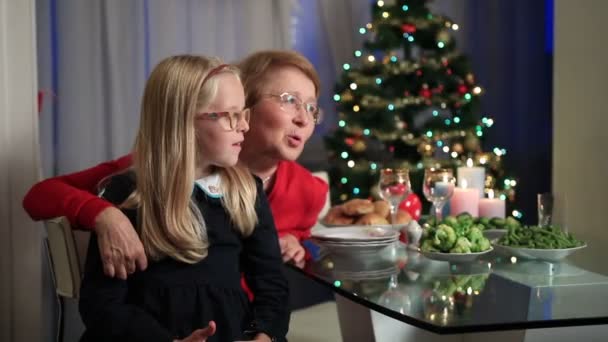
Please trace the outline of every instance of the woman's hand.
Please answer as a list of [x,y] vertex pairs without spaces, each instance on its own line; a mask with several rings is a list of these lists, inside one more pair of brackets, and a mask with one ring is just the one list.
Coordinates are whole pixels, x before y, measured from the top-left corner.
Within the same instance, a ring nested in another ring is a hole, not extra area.
[[300,243],[296,237],[290,234],[287,234],[280,238],[279,239],[281,253],[283,258],[283,262],[291,262],[301,269],[304,265],[305,250]]
[[134,273],[136,269],[144,270],[147,266],[147,260],[143,246],[136,232],[129,219],[118,209],[114,207],[108,207],[99,213],[95,219],[95,229],[98,239],[98,244],[103,264],[105,274],[110,277],[117,277],[121,279],[126,279],[128,274]]
[[192,334],[184,339],[180,340],[174,340],[174,342],[204,342],[208,339],[207,338],[215,334],[216,329],[216,325],[214,321],[210,321],[207,327],[202,329],[198,329],[193,332],[192,333]]

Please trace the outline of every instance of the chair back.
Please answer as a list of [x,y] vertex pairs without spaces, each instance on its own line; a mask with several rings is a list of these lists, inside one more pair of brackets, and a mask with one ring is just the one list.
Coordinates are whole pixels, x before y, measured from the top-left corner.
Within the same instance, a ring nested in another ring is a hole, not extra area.
[[65,216],[46,221],[47,231],[47,249],[50,265],[57,294],[64,297],[78,299],[82,275],[80,258],[71,225]]

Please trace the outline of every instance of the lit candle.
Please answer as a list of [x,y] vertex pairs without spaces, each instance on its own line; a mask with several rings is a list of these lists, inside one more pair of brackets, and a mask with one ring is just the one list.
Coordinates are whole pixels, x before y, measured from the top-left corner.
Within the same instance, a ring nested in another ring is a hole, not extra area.
[[484,198],[480,199],[479,204],[479,217],[495,218],[496,217],[501,218],[505,218],[505,211],[506,213],[505,205],[505,201],[498,198],[494,198],[494,190],[489,190],[488,194],[488,198]]
[[479,201],[480,199],[478,194],[479,190],[475,188],[467,188],[468,183],[464,179],[460,184],[461,187],[455,189],[450,201],[450,205],[451,215],[457,215],[466,212],[470,214],[474,217],[477,217],[479,212]]
[[[467,166],[458,167],[457,172],[458,185],[462,188],[471,188],[478,189],[479,195],[479,199],[483,197],[485,186],[485,167],[473,166],[473,161],[469,158],[467,161]],[[466,182],[467,186],[463,186],[463,182],[467,181]]]

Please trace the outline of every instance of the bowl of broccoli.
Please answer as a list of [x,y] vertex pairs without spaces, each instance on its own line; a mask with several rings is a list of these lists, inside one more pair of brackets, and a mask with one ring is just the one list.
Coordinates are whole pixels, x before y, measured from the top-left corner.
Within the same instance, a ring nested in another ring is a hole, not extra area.
[[440,222],[430,220],[425,223],[420,244],[420,251],[425,257],[436,260],[452,262],[469,262],[474,260],[480,256],[491,251],[492,247],[488,238],[483,235],[484,226],[476,221],[470,214],[462,214],[456,217],[450,215]]

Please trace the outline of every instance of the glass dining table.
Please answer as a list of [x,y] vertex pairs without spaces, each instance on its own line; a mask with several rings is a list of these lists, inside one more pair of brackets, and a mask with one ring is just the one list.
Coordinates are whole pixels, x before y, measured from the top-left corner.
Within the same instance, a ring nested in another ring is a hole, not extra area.
[[[299,272],[332,289],[335,294],[343,339],[358,341],[392,341],[405,340],[428,341],[475,341],[479,340],[506,341],[543,341],[570,340],[568,336],[587,334],[581,341],[608,340],[608,281],[608,276],[588,271],[567,262],[549,262],[523,259],[491,252],[472,262],[456,263],[432,260],[398,242],[376,253],[357,254],[345,252],[333,254],[319,248],[318,253]],[[535,333],[543,338],[531,338]]]

